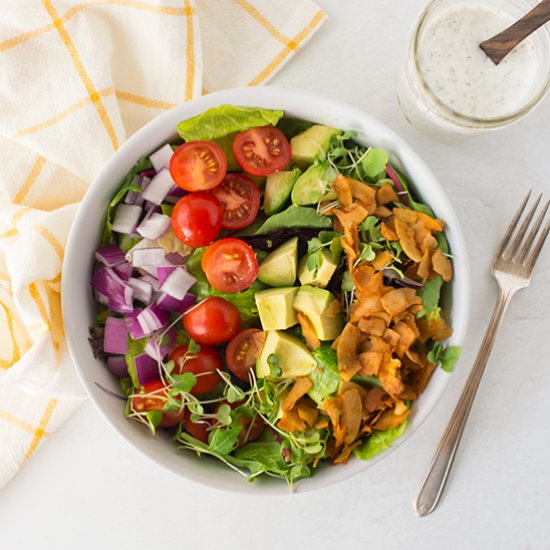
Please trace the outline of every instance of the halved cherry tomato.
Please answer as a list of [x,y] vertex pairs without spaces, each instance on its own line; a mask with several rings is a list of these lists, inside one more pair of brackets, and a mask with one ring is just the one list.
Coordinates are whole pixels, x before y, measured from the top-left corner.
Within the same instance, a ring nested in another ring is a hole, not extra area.
[[184,410],[176,411],[164,411],[163,408],[167,400],[167,387],[161,380],[147,382],[143,387],[143,394],[134,395],[131,399],[131,407],[134,412],[144,412],[157,410],[162,411],[162,419],[158,427],[171,427],[180,423],[184,417]]
[[235,306],[224,299],[219,297],[208,297],[186,311],[183,318],[183,324],[186,331],[198,344],[215,345],[224,343],[231,339],[239,330],[241,320],[239,311]]
[[[262,418],[258,413],[251,419],[244,415],[239,418],[238,423],[243,426],[238,435],[238,447],[242,446],[247,443],[256,439],[262,434],[266,426],[266,425]],[[216,407],[214,412],[217,413],[223,404],[228,404],[233,410],[239,407],[243,403],[241,402],[236,403],[222,402]]]
[[254,128],[238,133],[233,142],[233,152],[236,160],[243,170],[248,173],[255,176],[266,176],[277,172],[283,169],[290,163],[291,157],[291,150],[289,142],[280,130],[271,126],[264,126],[266,127]]
[[203,344],[198,352],[190,353],[187,346],[181,345],[173,349],[169,357],[175,364],[174,368],[172,372],[176,374],[182,374],[186,372],[192,373],[196,375],[196,385],[189,391],[193,395],[198,395],[206,393],[214,389],[221,380],[220,375],[215,371],[223,369],[223,363],[216,349]]
[[245,175],[237,173],[228,173],[223,180],[221,184],[212,190],[212,194],[221,202],[224,212],[222,227],[228,229],[241,229],[251,224],[254,220],[259,210],[260,200],[260,191],[257,184],[251,179]]
[[184,417],[184,428],[189,434],[205,444],[208,444],[209,434],[210,433],[209,428],[211,425],[208,421],[202,422],[193,422],[191,419],[191,413],[186,409]]
[[192,141],[181,145],[176,149],[170,161],[170,172],[175,183],[180,187],[188,191],[198,191],[211,189],[219,185],[226,173],[227,167],[227,160],[225,155],[219,146],[213,142],[203,141]]
[[177,238],[187,245],[193,248],[198,248],[206,245],[216,238],[220,231],[222,226],[223,216],[223,209],[219,200],[209,193],[203,192],[197,192],[186,195],[177,202],[173,210],[171,218],[172,228]]
[[256,365],[256,360],[260,354],[265,340],[265,334],[262,330],[252,328],[243,331],[237,334],[229,343],[226,350],[226,359],[228,368],[236,377],[245,382],[250,383],[249,371]]
[[237,292],[247,289],[255,280],[258,273],[258,263],[253,249],[245,242],[240,239],[232,238],[225,238],[215,242],[208,247],[203,256],[201,263],[202,268],[210,284],[215,288],[223,292]]

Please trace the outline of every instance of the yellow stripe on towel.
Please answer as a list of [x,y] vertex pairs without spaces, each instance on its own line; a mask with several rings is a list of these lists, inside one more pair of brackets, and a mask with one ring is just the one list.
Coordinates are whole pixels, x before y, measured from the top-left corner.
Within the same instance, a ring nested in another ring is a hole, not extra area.
[[24,199],[29,192],[32,186],[37,179],[41,172],[45,164],[46,160],[43,156],[39,156],[32,168],[31,171],[27,177],[19,190],[13,200],[14,204],[20,204]]
[[134,103],[146,107],[158,109],[169,110],[175,107],[176,104],[160,100],[151,99],[131,93],[125,92],[120,90],[116,90],[116,95],[117,99],[118,99]]
[[[194,36],[193,14],[187,12],[186,17],[187,34],[186,57],[186,72],[185,95],[185,100],[187,101],[193,98],[195,69],[195,59]],[[190,7],[189,0],[185,0],[185,6],[188,10]]]
[[[85,9],[114,5],[118,5],[159,14],[163,15],[178,16],[184,16],[189,13],[195,15],[195,8],[189,8],[153,5],[148,3],[134,0],[101,0],[94,2],[83,2],[74,6],[67,11],[61,18],[62,22],[67,22],[78,13]],[[0,52],[4,51],[17,46],[45,33],[53,30],[57,27],[52,23],[24,33],[0,42]]]
[[235,0],[236,4],[243,9],[254,19],[271,34],[274,38],[286,46],[291,42],[289,38],[280,33],[276,27],[254,6],[247,1],[249,0]]
[[28,287],[29,293],[36,305],[41,317],[44,324],[47,328],[47,331],[51,329],[50,319],[49,318],[43,301],[39,293],[35,283],[31,283]]
[[45,227],[37,223],[34,227],[39,234],[49,243],[58,255],[60,259],[63,259],[64,251],[62,246],[54,235]]
[[51,18],[60,36],[68,51],[79,76],[85,87],[90,97],[111,140],[114,149],[118,149],[118,141],[112,124],[98,92],[95,88],[91,79],[87,73],[84,67],[72,40],[65,27],[63,21],[59,16],[51,0],[41,0]]
[[[21,429],[30,433],[34,433],[37,428],[28,423],[24,421],[19,419],[6,411],[0,410],[0,420],[3,420]],[[44,436],[48,436],[51,435],[50,432],[44,431]]]
[[4,303],[0,301],[0,305],[4,311],[6,317],[8,329],[10,333],[13,345],[13,352],[11,362],[7,362],[7,366],[3,368],[9,368],[20,359],[21,355],[20,349],[18,345],[14,331],[13,324],[13,318],[10,310]]
[[43,437],[47,435],[45,429],[47,426],[55,408],[58,402],[57,399],[51,399],[48,403],[40,421],[39,425],[34,432],[34,436],[22,462],[25,463],[34,453]]
[[300,43],[318,26],[320,22],[324,19],[325,15],[323,11],[319,10],[308,24],[291,40],[263,71],[248,84],[250,86],[258,85],[270,76],[272,72],[276,69],[293,50],[299,47]]

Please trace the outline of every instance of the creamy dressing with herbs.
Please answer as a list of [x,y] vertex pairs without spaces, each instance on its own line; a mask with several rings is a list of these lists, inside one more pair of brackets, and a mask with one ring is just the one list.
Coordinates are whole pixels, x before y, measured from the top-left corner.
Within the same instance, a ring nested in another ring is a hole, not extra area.
[[494,119],[509,115],[521,108],[531,95],[531,90],[537,74],[537,58],[533,42],[529,38],[516,47],[497,67],[479,47],[479,43],[496,34],[514,22],[514,17],[499,10],[480,5],[464,4],[445,10],[428,23],[421,37],[418,50],[418,63],[425,82],[435,96],[446,106],[461,115],[481,119]]

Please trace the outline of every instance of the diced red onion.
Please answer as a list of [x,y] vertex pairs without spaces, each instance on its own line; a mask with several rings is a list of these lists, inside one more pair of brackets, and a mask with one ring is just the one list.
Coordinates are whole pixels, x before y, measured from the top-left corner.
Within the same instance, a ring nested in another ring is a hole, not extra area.
[[100,262],[104,265],[108,267],[113,267],[123,263],[125,261],[124,254],[120,248],[114,244],[109,244],[99,248],[95,252],[95,256],[96,260]]
[[126,195],[124,202],[125,204],[141,206],[142,202],[143,204],[143,200],[142,199],[141,204],[138,204],[138,196],[141,196],[141,193],[133,190],[129,190]]
[[174,184],[171,174],[167,168],[162,168],[153,178],[147,188],[142,194],[144,199],[153,203],[153,204],[160,205]]
[[134,292],[134,299],[139,301],[145,304],[145,305],[149,305],[151,301],[153,290],[152,285],[148,282],[141,279],[133,277],[129,279],[128,284],[133,288]]
[[112,226],[112,230],[119,233],[130,234],[134,232],[137,226],[142,213],[142,208],[138,206],[126,204],[123,203],[118,205]]
[[92,287],[98,292],[108,298],[108,306],[113,312],[122,313],[130,313],[133,309],[132,303],[133,293],[133,289],[126,284],[114,271],[111,267],[102,267],[92,276]]
[[[151,338],[145,347],[145,352],[151,357],[158,361],[162,360],[172,349],[176,340],[176,334],[175,330],[171,328],[164,332],[160,331],[152,335]],[[166,342],[164,345],[161,345],[162,340]]]
[[157,173],[163,168],[169,168],[171,159],[174,153],[173,149],[171,148],[170,144],[166,144],[148,157]]
[[137,191],[131,190],[128,191],[124,203],[140,206],[144,205],[144,201],[142,193],[147,187],[151,180],[151,178],[141,174],[135,178],[138,180],[134,179],[134,185],[140,187],[141,191]]
[[133,340],[141,339],[146,335],[142,328],[137,319],[142,310],[141,308],[137,308],[129,314],[124,316],[125,321],[127,325],[130,336]]
[[167,254],[165,254],[165,259],[167,260],[172,264],[177,266],[178,265],[183,265],[185,262],[185,257],[180,254],[181,253],[175,252],[171,252]]
[[124,294],[120,301],[116,295],[113,299],[109,298],[109,308],[114,312],[120,313],[124,314],[129,312],[132,307],[133,309],[132,301],[133,303],[133,290],[130,286],[126,285],[124,287]]
[[164,200],[164,202],[166,202],[172,204],[176,204],[181,198],[187,194],[185,190],[184,190],[178,186],[174,185],[170,190]]
[[145,353],[135,357],[134,359],[137,379],[139,384],[142,385],[160,378],[159,366],[157,361]]
[[94,290],[94,293],[93,291],[95,301],[96,301],[101,304],[108,306],[108,298],[104,295],[96,290]]
[[171,225],[171,220],[169,216],[157,213],[152,213],[150,217],[142,221],[136,229],[137,233],[146,239],[153,240],[157,239],[164,235]]
[[128,329],[125,320],[121,318],[117,318],[109,316],[106,320],[105,326],[104,337],[103,351],[107,353],[122,355],[126,354],[128,350]]
[[157,172],[153,169],[148,169],[148,170],[141,171],[139,176],[152,178],[156,173]]
[[127,282],[131,276],[133,271],[133,267],[132,264],[126,262],[121,264],[114,267],[113,269],[114,271],[122,280]]
[[[124,203],[128,204],[133,205],[137,204],[136,201],[137,196],[142,194],[138,192],[133,190],[128,190],[124,199]],[[133,186],[140,187],[141,180],[142,178],[136,174],[133,178],[131,184]]]
[[167,294],[163,293],[156,299],[156,304],[162,309],[172,312],[181,313],[185,313],[186,310],[195,303],[196,297],[192,294],[187,293],[183,299],[179,300]]
[[164,251],[161,247],[153,248],[139,248],[135,247],[131,251],[132,263],[134,267],[158,266],[165,263],[165,258]]
[[152,304],[143,309],[138,315],[137,319],[144,333],[148,335],[164,326],[168,323],[170,316],[168,312],[161,309],[157,304]]
[[157,269],[157,278],[158,280],[160,285],[162,285],[173,271],[176,269],[176,266],[158,266]]
[[140,279],[150,284],[155,292],[159,292],[160,290],[160,285],[158,281],[155,276],[147,274],[140,276]]
[[149,219],[153,214],[162,212],[162,210],[159,206],[148,201],[144,201],[143,206],[145,213],[145,214],[142,219],[142,221]]
[[114,355],[108,357],[106,361],[108,367],[112,374],[119,378],[124,378],[128,376],[128,370],[126,361],[124,356],[120,355]]
[[196,282],[196,278],[187,272],[187,270],[182,267],[178,266],[167,278],[160,288],[161,292],[168,294],[173,297],[178,299],[182,299],[191,287]]
[[146,190],[152,179],[152,176],[148,176],[141,174],[141,179],[140,186],[142,191],[139,193],[138,198],[136,204],[141,205],[143,205],[145,201],[143,198],[143,192]]
[[145,266],[138,268],[138,272],[143,275],[147,274],[150,275],[156,279],[157,279],[157,267],[155,266]]

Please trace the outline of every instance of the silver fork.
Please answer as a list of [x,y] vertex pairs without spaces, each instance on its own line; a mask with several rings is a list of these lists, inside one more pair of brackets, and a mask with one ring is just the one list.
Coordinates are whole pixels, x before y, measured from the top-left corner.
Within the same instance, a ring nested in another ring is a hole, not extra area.
[[472,405],[499,328],[512,296],[519,290],[529,285],[535,264],[539,256],[550,229],[550,221],[546,224],[543,230],[539,233],[549,207],[550,201],[546,203],[529,233],[527,234],[542,198],[542,193],[536,200],[518,229],[518,225],[531,195],[531,190],[521,204],[503,238],[493,261],[491,272],[499,286],[499,297],[486,333],[464,389],[447,428],[439,444],[415,501],[415,510],[421,517],[430,514],[436,507],[442,494],[448,476]]

